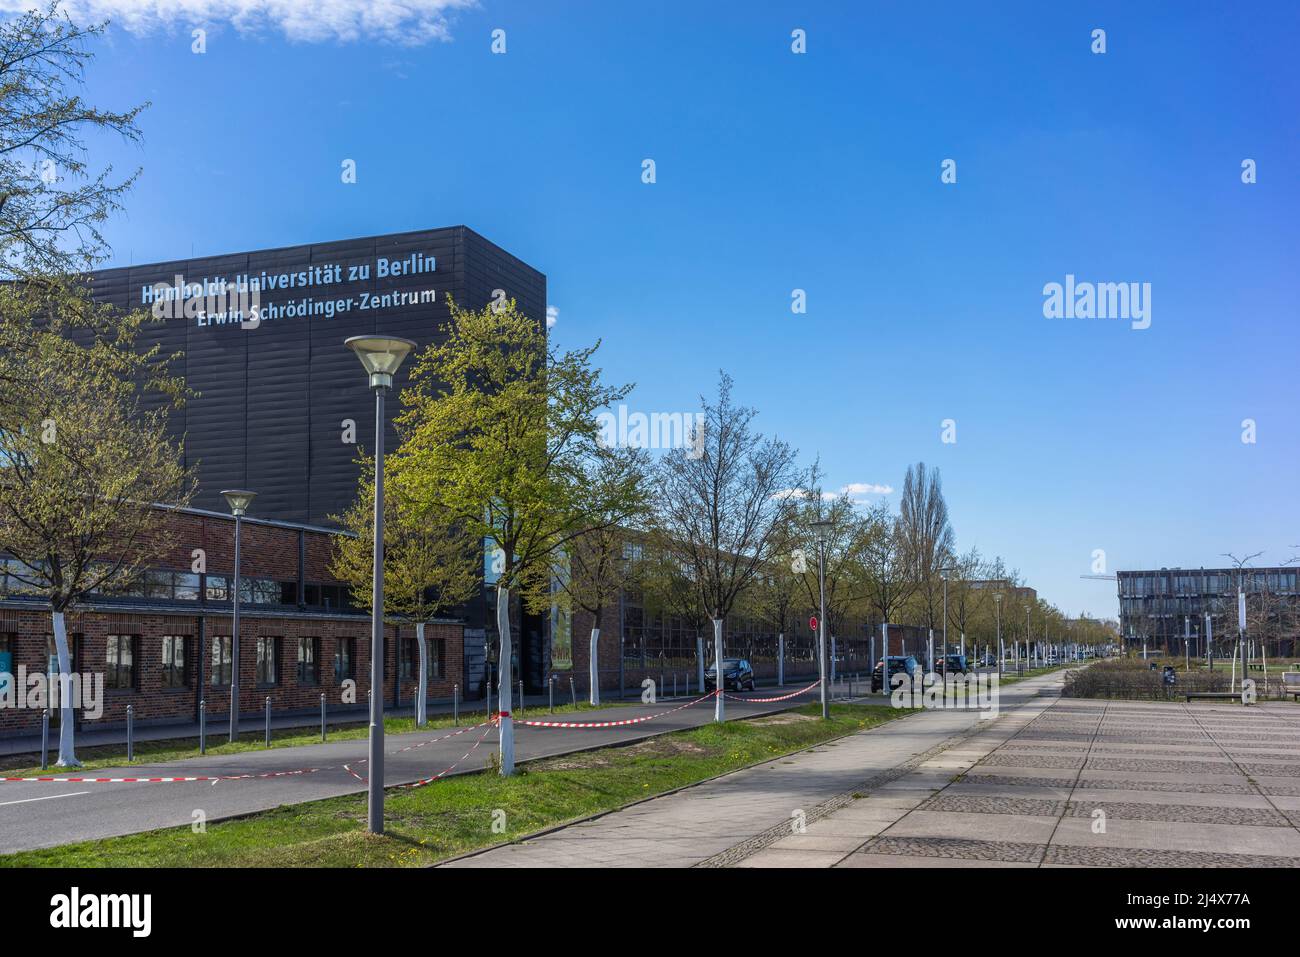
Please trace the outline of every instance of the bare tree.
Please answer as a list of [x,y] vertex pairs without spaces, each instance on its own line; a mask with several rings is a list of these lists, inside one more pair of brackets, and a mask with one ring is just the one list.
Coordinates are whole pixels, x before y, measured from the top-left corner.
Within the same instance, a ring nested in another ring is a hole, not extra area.
[[[913,568],[905,535],[900,522],[883,500],[871,508],[864,520],[857,550],[863,573],[863,587],[867,605],[883,624],[894,623],[897,615],[915,592],[917,584],[912,574]],[[889,654],[886,647],[881,654]]]
[[723,623],[740,596],[770,559],[781,530],[787,526],[798,499],[788,493],[805,485],[795,463],[795,451],[784,442],[757,434],[752,425],[756,410],[733,404],[731,377],[721,373],[717,398],[711,402],[702,397],[704,432],[689,449],[674,450],[662,460],[659,534],[681,552],[703,607],[712,620],[719,688],[715,700],[715,719],[724,721],[723,675]]
[[938,469],[930,469],[922,462],[908,468],[904,481],[900,504],[900,524],[917,586],[916,594],[921,614],[928,628],[932,630],[942,622],[942,590],[941,571],[951,560],[955,551],[954,535],[949,522],[948,509],[943,494]]

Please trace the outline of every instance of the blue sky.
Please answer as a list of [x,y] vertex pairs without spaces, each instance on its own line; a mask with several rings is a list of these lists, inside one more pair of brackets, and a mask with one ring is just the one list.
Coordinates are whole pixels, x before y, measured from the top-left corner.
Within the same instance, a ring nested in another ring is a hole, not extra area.
[[[763,425],[823,462],[831,486],[868,483],[899,488],[909,462],[940,467],[959,546],[1002,555],[1065,612],[1116,613],[1113,584],[1080,580],[1102,548],[1108,569],[1219,564],[1221,552],[1266,552],[1260,562],[1282,562],[1297,553],[1297,237],[1300,5],[1236,4],[1223,14],[1202,3],[780,3],[412,2],[417,20],[363,18],[364,0],[339,0],[327,22],[293,0],[233,27],[227,0],[193,0],[189,9],[209,11],[207,53],[190,53],[192,23],[163,0],[93,0],[93,9],[119,16],[89,75],[90,98],[108,107],[149,100],[142,145],[92,144],[119,169],[145,168],[137,190],[106,230],[116,265],[465,223],[546,273],[561,343],[605,342],[599,357],[612,380],[637,382],[632,409],[691,412],[725,367]],[[1082,281],[1151,283],[1151,328],[1136,331],[1124,320],[1045,319],[1042,288],[1070,274]],[[357,160],[358,183],[340,183],[342,159]],[[791,290],[807,290],[807,314],[791,314]],[[807,54],[791,53],[792,29],[807,30]],[[491,53],[491,30],[506,30],[507,54]],[[1240,182],[1244,158],[1257,161],[1258,183]],[[957,161],[957,183],[940,183],[941,162]],[[656,160],[657,183],[640,182],[644,158]],[[1106,30],[1106,53],[1091,53],[1093,29]],[[956,420],[956,443],[941,442],[942,420]],[[1241,442],[1245,418],[1256,420],[1257,442]]]

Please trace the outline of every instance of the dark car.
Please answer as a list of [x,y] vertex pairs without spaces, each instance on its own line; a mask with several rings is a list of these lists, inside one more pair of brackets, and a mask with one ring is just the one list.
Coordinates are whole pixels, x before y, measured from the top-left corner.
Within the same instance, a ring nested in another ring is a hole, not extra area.
[[[722,664],[724,689],[745,690],[755,690],[755,677],[751,665],[746,659],[732,658],[724,658]],[[715,689],[717,668],[716,661],[705,670],[705,691],[711,691]]]
[[[914,679],[921,666],[915,656],[889,656],[888,661],[891,680],[894,675],[905,672]],[[884,661],[879,661],[872,673],[871,684],[871,691],[881,691],[883,684],[883,675]]]
[[962,674],[966,673],[968,666],[967,656],[960,654],[948,654],[937,659],[935,673],[942,675],[947,674]]

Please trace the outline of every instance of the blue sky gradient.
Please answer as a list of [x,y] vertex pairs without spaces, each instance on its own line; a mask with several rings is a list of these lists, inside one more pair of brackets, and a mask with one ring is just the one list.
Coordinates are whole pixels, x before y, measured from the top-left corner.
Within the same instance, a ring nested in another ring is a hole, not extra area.
[[[546,273],[561,343],[604,342],[599,357],[611,380],[637,382],[632,409],[691,412],[725,367],[762,423],[823,463],[833,487],[862,481],[900,488],[907,464],[923,459],[941,470],[959,546],[1002,555],[1066,613],[1117,614],[1114,584],[1079,580],[1103,548],[1108,569],[1219,564],[1222,552],[1266,551],[1260,562],[1281,563],[1297,550],[1297,251],[1300,4],[1119,3],[484,3],[448,15],[449,41],[407,45],[377,38],[307,42],[210,23],[207,54],[192,55],[187,23],[140,34],[113,28],[89,74],[90,99],[117,108],[148,99],[141,146],[94,141],[95,156],[144,173],[125,213],[106,227],[117,265],[465,223]],[[1042,287],[1070,273],[1083,280],[1152,284],[1152,327],[1139,331],[1120,320],[1044,319]],[[790,313],[793,288],[807,290],[807,315]],[[507,30],[507,54],[489,52],[493,28]],[[340,183],[342,159],[357,160],[358,183]],[[940,183],[940,162],[957,160],[958,183]],[[808,53],[791,53],[790,31],[807,30]],[[1242,159],[1258,162],[1258,183],[1241,183]],[[655,159],[658,183],[641,183],[642,159]],[[1106,29],[1107,53],[1092,54],[1090,32]],[[941,420],[956,420],[957,443],[941,442]],[[1257,420],[1258,442],[1241,442],[1244,418]]]

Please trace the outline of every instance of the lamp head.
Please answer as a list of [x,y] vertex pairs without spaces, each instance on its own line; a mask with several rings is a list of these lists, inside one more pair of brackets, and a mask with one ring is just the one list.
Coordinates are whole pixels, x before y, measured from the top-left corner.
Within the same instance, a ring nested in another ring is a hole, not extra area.
[[369,376],[369,383],[372,388],[391,388],[393,375],[397,372],[407,356],[417,346],[413,341],[403,338],[373,335],[375,336],[356,336],[346,339],[344,344],[355,352]]
[[809,523],[816,540],[819,544],[824,544],[828,534],[834,523],[828,520],[820,520]]
[[234,516],[243,516],[258,493],[246,490],[231,489],[221,491],[222,495],[226,500]]

